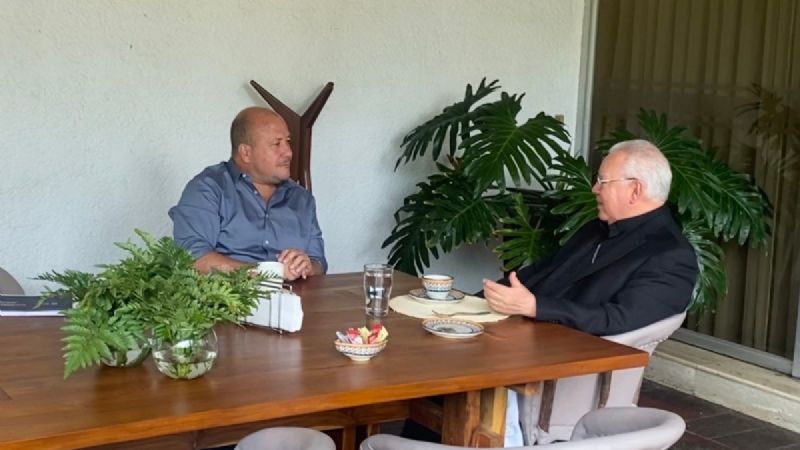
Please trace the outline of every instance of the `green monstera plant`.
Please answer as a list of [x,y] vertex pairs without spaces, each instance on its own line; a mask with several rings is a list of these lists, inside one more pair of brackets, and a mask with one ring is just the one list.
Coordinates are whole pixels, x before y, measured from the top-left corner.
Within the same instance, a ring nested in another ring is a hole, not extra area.
[[[406,198],[395,214],[396,225],[382,247],[392,246],[388,261],[401,271],[416,273],[430,265],[430,257],[438,258],[440,250],[447,253],[463,244],[489,241],[503,227],[502,220],[508,220],[515,209],[526,212],[528,208],[522,200],[522,195],[511,188],[534,182],[550,187],[547,176],[552,154],[569,142],[569,135],[561,122],[543,112],[518,124],[517,118],[524,95],[510,95],[503,91],[494,102],[486,102],[487,97],[501,88],[496,80],[488,84],[484,78],[475,90],[468,84],[463,100],[445,108],[442,112],[411,131],[402,142],[403,152],[395,167],[422,157],[430,150],[438,171],[417,185],[418,191]],[[546,246],[549,239],[541,239],[535,242]],[[532,252],[544,251],[536,244]],[[511,254],[517,250],[507,249]]]
[[[468,85],[464,99],[411,131],[402,142],[403,152],[395,167],[423,156],[430,147],[438,172],[417,185],[419,191],[407,197],[395,214],[396,224],[383,246],[391,246],[389,261],[402,271],[417,273],[430,265],[430,259],[466,243],[486,242],[493,237],[503,237],[502,243],[494,249],[506,270],[537,261],[568,239],[577,229],[596,216],[596,201],[592,193],[593,177],[586,161],[564,149],[570,145],[569,136],[560,121],[541,113],[519,125],[516,121],[523,96],[504,93],[493,103],[479,103],[498,88],[497,81],[487,84],[484,79],[475,91]],[[616,142],[640,138],[649,140],[661,149],[673,168],[673,182],[669,201],[697,255],[700,271],[692,305],[699,310],[711,307],[725,294],[725,272],[721,242],[734,240],[740,244],[762,245],[767,239],[772,208],[770,202],[749,176],[732,170],[680,127],[669,126],[665,115],[642,111],[639,115],[640,136],[624,129],[616,131],[596,145],[603,154]],[[540,191],[519,187],[537,181]]]

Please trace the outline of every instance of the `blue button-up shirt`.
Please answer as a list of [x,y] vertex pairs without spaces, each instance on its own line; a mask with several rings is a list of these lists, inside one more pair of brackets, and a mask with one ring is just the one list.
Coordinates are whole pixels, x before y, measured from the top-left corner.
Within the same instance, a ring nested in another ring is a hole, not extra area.
[[320,262],[323,272],[327,271],[322,234],[317,219],[314,198],[308,191],[290,179],[279,185],[268,202],[264,201],[247,174],[243,172],[230,160],[206,168],[188,183],[177,205],[168,210],[174,224],[173,235],[176,242],[191,253],[195,260],[212,251],[245,262],[275,261],[279,253],[286,248],[296,248],[304,251],[310,258]]

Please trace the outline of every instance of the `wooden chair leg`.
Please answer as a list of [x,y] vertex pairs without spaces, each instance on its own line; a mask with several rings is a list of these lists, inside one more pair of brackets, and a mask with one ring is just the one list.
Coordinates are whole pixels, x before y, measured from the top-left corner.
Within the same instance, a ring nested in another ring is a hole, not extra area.
[[604,408],[607,404],[610,393],[610,390],[612,378],[612,372],[609,371],[598,374],[598,393],[599,391],[598,399],[597,408]]
[[538,422],[539,428],[546,432],[549,432],[549,428],[553,406],[556,386],[556,380],[548,380],[543,382],[542,392],[539,411],[539,418]]

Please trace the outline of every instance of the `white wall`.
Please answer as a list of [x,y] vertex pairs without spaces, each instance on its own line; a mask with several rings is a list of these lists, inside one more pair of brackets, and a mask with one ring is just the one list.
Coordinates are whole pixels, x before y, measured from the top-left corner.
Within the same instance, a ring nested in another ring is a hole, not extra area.
[[[431,172],[432,165],[422,161],[392,173],[402,136],[425,118],[461,98],[466,82],[477,83],[483,77],[498,78],[509,92],[527,92],[523,114],[563,113],[571,130],[576,116],[583,7],[581,0],[412,0],[396,1],[292,0],[234,1],[130,0],[0,0],[0,265],[16,276],[27,291],[38,292],[42,285],[30,278],[50,269],[92,269],[94,264],[117,260],[122,253],[111,244],[132,237],[135,226],[159,235],[172,233],[166,210],[176,202],[185,183],[204,167],[228,158],[228,125],[238,109],[263,102],[246,83],[253,78],[297,111],[303,111],[328,80],[336,86],[313,131],[312,180],[332,273],[360,270],[363,262],[384,261],[389,250],[379,248],[393,225],[392,214],[418,181]],[[442,258],[432,270],[454,273],[459,288],[476,290],[482,277],[495,277],[500,272],[492,252],[477,246]]]

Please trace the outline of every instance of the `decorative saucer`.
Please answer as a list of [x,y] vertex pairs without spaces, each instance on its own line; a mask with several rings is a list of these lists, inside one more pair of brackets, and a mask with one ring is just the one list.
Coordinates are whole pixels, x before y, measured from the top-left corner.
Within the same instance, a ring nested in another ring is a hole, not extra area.
[[418,288],[410,290],[409,295],[416,300],[422,303],[435,304],[450,304],[457,303],[464,299],[466,295],[462,292],[457,290],[451,290],[445,299],[435,299],[429,298],[425,289],[423,288]]
[[427,331],[433,334],[441,337],[458,339],[474,337],[483,333],[484,327],[477,323],[459,319],[449,319],[436,318],[432,319],[427,319],[422,322],[423,328]]

